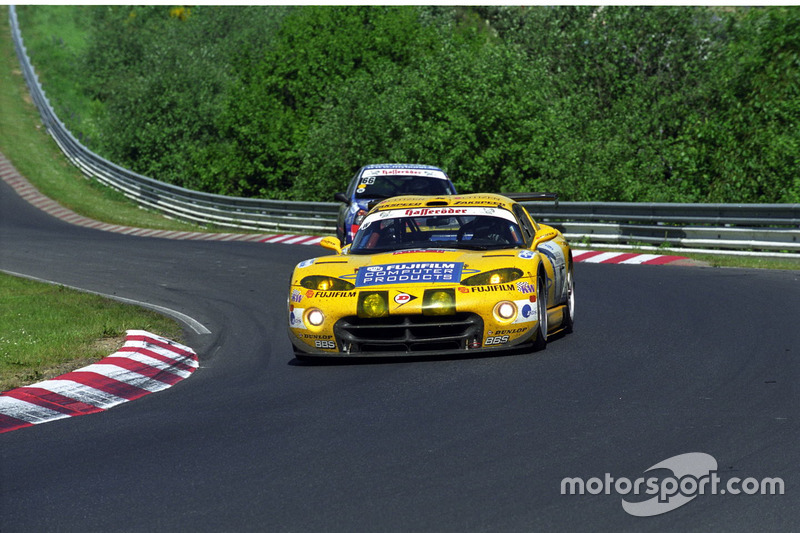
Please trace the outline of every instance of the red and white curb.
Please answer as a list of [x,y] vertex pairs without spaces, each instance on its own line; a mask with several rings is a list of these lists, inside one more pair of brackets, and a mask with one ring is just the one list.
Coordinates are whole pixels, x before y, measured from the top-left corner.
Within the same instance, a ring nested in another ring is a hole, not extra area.
[[[0,177],[7,183],[24,199],[36,207],[61,220],[79,226],[135,236],[161,238],[179,240],[230,241],[301,245],[317,245],[324,237],[292,234],[251,234],[187,232],[147,229],[116,225],[96,221],[75,213],[43,195],[19,173],[5,156],[0,153]],[[649,254],[590,251],[578,251],[573,248],[573,259],[577,262],[601,263],[638,264],[658,265],[686,259],[685,257]]]
[[199,366],[197,355],[191,348],[145,331],[128,330],[124,347],[99,362],[49,380],[4,392],[0,396],[0,433],[64,418],[101,412],[115,406],[170,387],[190,376]]
[[578,250],[572,249],[574,263],[575,262],[615,264],[632,264],[661,265],[681,260],[685,260],[689,258],[679,256],[615,252],[607,252],[587,250]]

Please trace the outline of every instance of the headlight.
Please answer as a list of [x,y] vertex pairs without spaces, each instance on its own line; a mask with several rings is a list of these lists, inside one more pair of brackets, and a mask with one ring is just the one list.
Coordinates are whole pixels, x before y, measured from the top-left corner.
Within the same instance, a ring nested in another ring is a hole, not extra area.
[[354,284],[341,279],[328,276],[318,275],[312,275],[302,279],[300,283],[304,288],[321,291],[349,291],[355,288]]
[[422,311],[423,315],[450,315],[455,314],[456,310],[455,303],[455,293],[454,289],[431,289],[425,291],[423,298]]
[[313,326],[320,326],[324,321],[324,315],[321,310],[314,308],[310,308],[306,313],[306,320]]
[[496,304],[493,310],[495,316],[499,319],[505,321],[510,321],[515,317],[517,313],[517,309],[516,305],[512,302],[508,301],[501,301]]
[[388,291],[380,291],[366,292],[366,291],[359,294],[357,309],[358,316],[362,318],[376,318],[383,317],[388,315]]
[[523,271],[517,268],[503,268],[474,275],[463,280],[460,284],[469,286],[488,285],[507,283],[517,280],[523,276]]

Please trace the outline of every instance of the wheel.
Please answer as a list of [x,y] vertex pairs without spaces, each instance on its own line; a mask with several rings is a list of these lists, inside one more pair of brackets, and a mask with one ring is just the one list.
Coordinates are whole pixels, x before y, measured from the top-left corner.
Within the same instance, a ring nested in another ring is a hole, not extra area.
[[572,333],[574,324],[575,301],[574,290],[573,266],[571,264],[567,273],[567,278],[566,282],[567,288],[566,315],[564,318],[564,331],[567,333]]
[[548,328],[547,305],[547,286],[545,274],[540,270],[537,276],[537,290],[536,294],[537,300],[538,324],[537,331],[537,337],[534,343],[534,350],[541,350],[546,348]]

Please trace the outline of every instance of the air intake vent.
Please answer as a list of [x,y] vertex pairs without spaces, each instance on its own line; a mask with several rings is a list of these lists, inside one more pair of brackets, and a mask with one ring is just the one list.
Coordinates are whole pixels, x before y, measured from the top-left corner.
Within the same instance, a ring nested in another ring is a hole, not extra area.
[[426,203],[426,206],[431,207],[447,206],[450,204],[446,201],[442,200],[433,200]]

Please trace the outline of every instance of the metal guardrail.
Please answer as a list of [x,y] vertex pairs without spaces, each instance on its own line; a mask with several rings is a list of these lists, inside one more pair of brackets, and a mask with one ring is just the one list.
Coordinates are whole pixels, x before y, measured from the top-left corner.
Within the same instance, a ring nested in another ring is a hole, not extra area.
[[617,244],[700,249],[778,251],[800,252],[800,204],[696,204],[561,202],[557,208],[533,203],[523,203],[535,219],[556,226],[569,239],[597,244],[613,245]]
[[[575,244],[624,245],[723,250],[755,250],[763,252],[781,251],[800,255],[800,204],[707,204],[560,202],[557,206],[539,202],[522,202],[535,218],[558,228]],[[334,232],[339,202],[299,202],[231,197],[194,191],[155,180],[121,167],[90,151],[75,139],[54,112],[31,64],[21,37],[14,5],[9,10],[13,41],[27,84],[47,130],[69,159],[86,175],[113,187],[141,205],[174,217],[204,224],[263,231]]]
[[14,6],[9,6],[9,12],[12,37],[24,77],[47,130],[67,157],[86,175],[121,191],[124,195],[143,206],[157,210],[174,217],[204,224],[254,230],[312,232],[330,232],[335,228],[339,203],[329,202],[297,202],[231,197],[195,191],[162,182],[121,167],[90,151],[76,139],[57,116],[49,102],[28,57],[21,35]]

